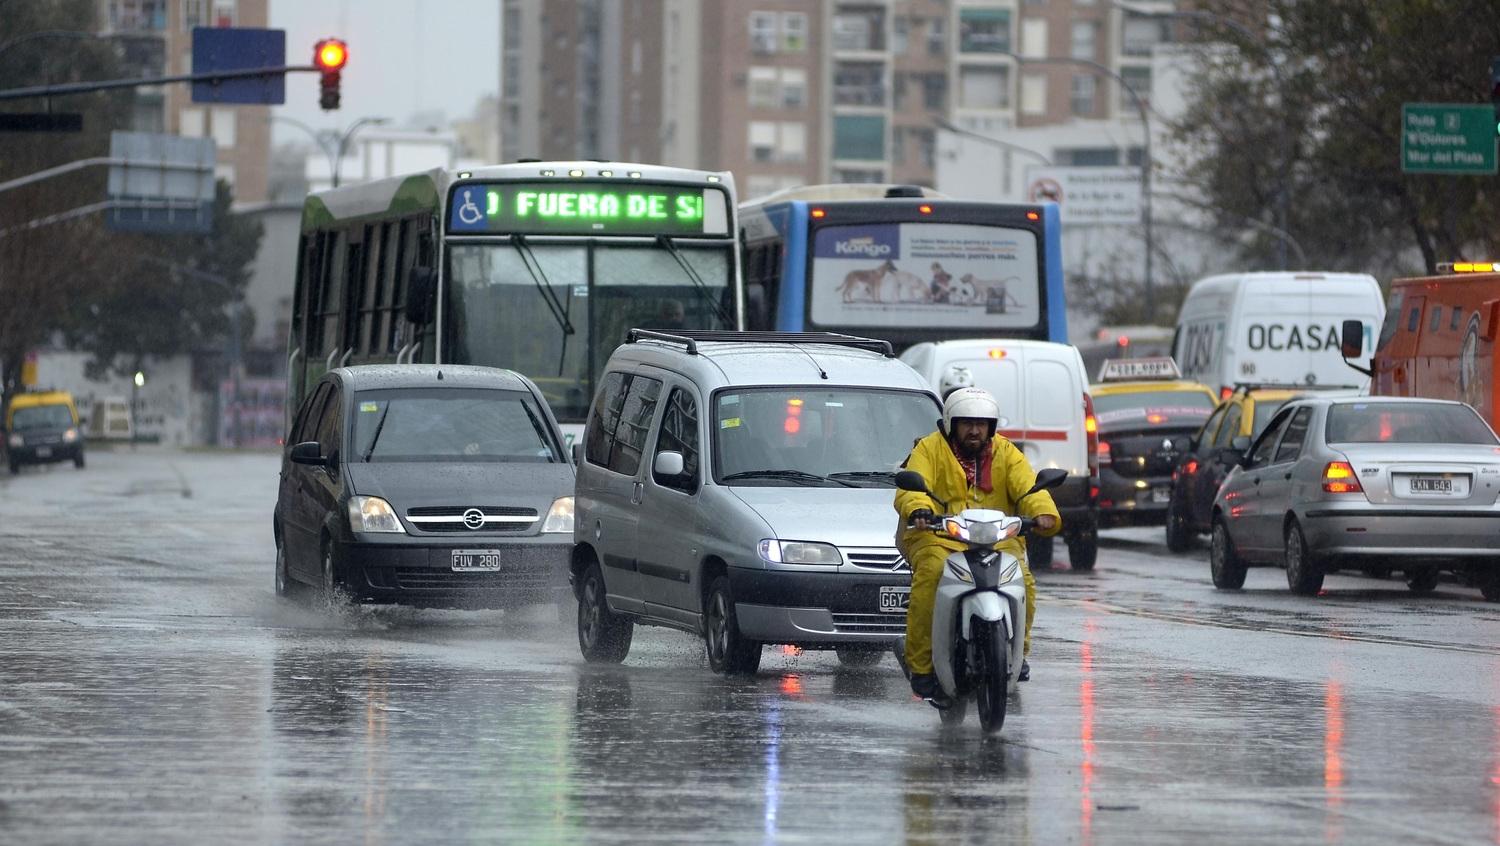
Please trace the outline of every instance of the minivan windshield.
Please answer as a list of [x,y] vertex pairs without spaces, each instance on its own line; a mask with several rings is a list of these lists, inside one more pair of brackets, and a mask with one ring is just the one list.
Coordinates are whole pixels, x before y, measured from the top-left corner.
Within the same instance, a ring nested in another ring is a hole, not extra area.
[[776,387],[719,391],[714,402],[714,468],[716,481],[732,485],[781,486],[893,486],[894,474],[910,452],[916,440],[934,431],[940,411],[933,397],[921,392],[857,388]]
[[1332,405],[1329,410],[1326,427],[1326,441],[1332,443],[1453,444],[1493,445],[1497,443],[1496,436],[1472,408],[1466,405],[1445,403],[1406,403],[1352,402]]
[[528,392],[492,389],[389,389],[358,392],[355,396],[353,436],[354,451],[346,458],[350,462],[440,461],[457,462],[526,462],[553,463],[562,461],[557,446],[549,434],[544,415]]
[[28,407],[15,409],[12,416],[12,430],[18,432],[30,430],[73,427],[71,411],[66,405],[56,404]]

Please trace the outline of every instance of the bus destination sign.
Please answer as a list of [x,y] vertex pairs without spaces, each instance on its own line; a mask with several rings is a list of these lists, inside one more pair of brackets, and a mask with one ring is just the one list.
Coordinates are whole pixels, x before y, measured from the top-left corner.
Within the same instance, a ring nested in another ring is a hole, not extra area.
[[717,188],[639,184],[564,182],[554,180],[545,182],[467,183],[456,186],[451,195],[448,222],[449,231],[458,234],[615,235],[728,235],[727,194]]

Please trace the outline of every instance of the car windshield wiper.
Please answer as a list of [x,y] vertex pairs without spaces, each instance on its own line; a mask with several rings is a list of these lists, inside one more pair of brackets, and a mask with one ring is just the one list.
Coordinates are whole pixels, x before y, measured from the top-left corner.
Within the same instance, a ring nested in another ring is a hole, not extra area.
[[786,469],[764,469],[737,472],[721,477],[721,481],[729,481],[759,478],[827,482],[847,487],[859,487],[851,483],[838,479],[798,470]]
[[877,480],[894,483],[895,471],[877,470],[879,471],[849,471],[837,472],[828,474],[828,478],[837,479]]
[[720,322],[722,328],[734,328],[734,324],[730,316],[725,312],[720,303],[714,300],[707,285],[698,273],[685,259],[671,237],[665,234],[659,234],[656,241],[673,257],[694,285],[700,296],[708,306],[712,308]]
[[368,464],[374,451],[392,404],[388,400],[386,406],[382,411],[373,433],[371,441],[367,449],[363,455],[363,462]]

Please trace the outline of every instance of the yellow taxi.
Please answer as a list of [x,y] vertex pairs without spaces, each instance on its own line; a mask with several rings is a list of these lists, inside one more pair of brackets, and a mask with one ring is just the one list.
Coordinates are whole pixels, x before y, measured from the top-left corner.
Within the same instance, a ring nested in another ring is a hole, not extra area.
[[1173,473],[1181,456],[1188,452],[1192,438],[1216,408],[1216,396],[1206,384],[1182,379],[1174,360],[1169,357],[1105,360],[1091,392],[1098,432],[1099,495],[1098,504],[1101,527],[1161,524],[1165,520],[1172,492]]
[[12,398],[4,416],[5,451],[9,471],[16,475],[23,464],[36,464],[72,460],[77,468],[85,467],[84,443],[79,427],[79,416],[72,396],[64,391],[45,391],[19,394]]

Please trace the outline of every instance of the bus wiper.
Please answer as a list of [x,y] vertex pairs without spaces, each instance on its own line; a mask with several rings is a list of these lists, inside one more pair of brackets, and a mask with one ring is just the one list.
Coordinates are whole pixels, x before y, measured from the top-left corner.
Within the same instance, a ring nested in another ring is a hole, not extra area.
[[737,472],[722,477],[721,481],[729,481],[760,478],[829,482],[846,487],[856,488],[860,486],[839,479],[798,470],[788,469],[764,469]]
[[371,441],[362,458],[364,463],[368,463],[371,459],[385,422],[392,404],[388,401],[385,408],[382,411],[373,433]]
[[715,301],[711,294],[707,285],[694,268],[686,261],[670,236],[665,234],[659,234],[656,239],[658,244],[664,248],[674,259],[693,283],[702,298],[715,313],[720,322],[721,327],[730,328],[736,328],[732,319],[724,310],[721,304]]
[[561,300],[546,278],[545,274],[526,240],[525,236],[519,233],[511,234],[511,240],[522,258],[522,262],[565,336],[577,333],[570,321],[568,314]]

